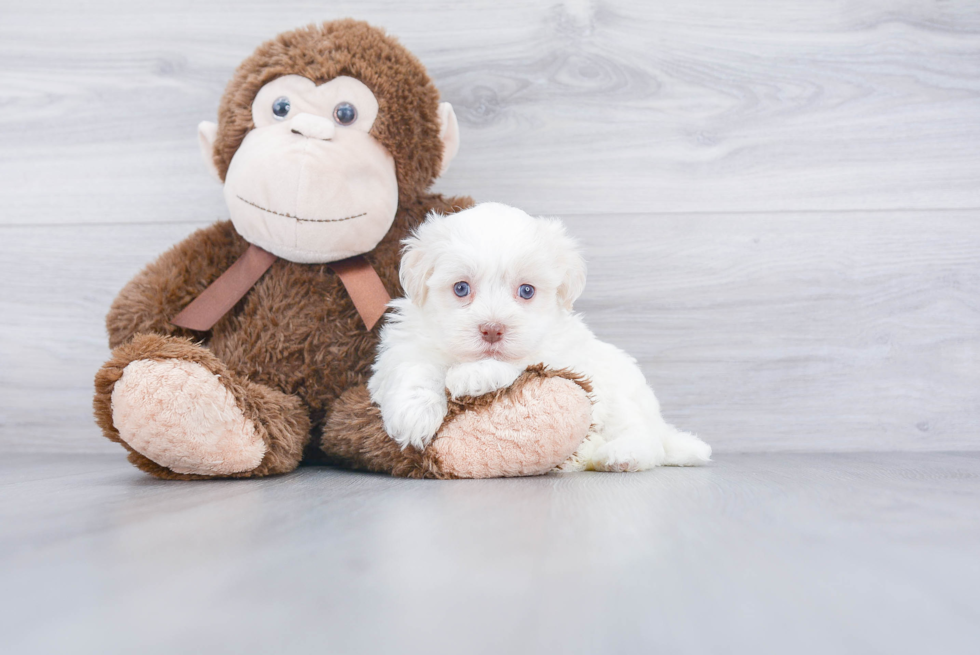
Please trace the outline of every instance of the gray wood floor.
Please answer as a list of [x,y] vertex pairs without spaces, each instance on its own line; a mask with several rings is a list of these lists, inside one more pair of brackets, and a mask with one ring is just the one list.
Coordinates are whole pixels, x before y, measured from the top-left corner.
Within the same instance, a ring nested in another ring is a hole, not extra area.
[[431,482],[309,468],[281,478],[244,482],[169,483],[150,479],[116,457],[11,455],[0,459],[0,646],[3,653],[443,653],[856,653],[975,653],[980,631],[980,453],[726,454],[704,469],[664,469],[638,474],[572,474],[513,480]]

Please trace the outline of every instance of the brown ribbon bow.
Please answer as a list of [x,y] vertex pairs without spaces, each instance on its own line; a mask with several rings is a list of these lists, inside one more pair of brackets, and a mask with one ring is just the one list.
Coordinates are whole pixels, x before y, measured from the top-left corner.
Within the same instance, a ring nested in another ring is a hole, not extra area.
[[[243,255],[196,298],[171,320],[172,325],[198,331],[209,331],[255,284],[276,260],[277,256],[251,244]],[[375,269],[362,255],[329,263],[329,267],[338,275],[344,285],[367,329],[371,330],[384,313],[390,297]]]

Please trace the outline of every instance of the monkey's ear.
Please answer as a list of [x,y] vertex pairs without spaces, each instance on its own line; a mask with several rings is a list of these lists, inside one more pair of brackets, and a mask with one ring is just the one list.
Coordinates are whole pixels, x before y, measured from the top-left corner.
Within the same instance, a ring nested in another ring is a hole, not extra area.
[[213,177],[220,182],[222,181],[216,165],[214,161],[214,143],[216,139],[218,128],[217,124],[209,121],[202,121],[198,126],[198,130],[199,144],[206,167]]
[[458,122],[451,104],[447,102],[441,102],[438,107],[438,116],[440,123],[440,139],[443,144],[442,160],[439,175],[444,175],[458,151],[460,142]]

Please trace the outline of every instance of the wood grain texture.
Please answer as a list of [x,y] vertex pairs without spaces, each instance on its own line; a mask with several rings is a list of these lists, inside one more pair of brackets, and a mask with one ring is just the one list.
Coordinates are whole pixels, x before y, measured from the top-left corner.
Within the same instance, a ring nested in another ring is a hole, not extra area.
[[0,273],[7,282],[0,287],[0,451],[108,452],[90,420],[91,376],[107,354],[101,321],[113,296],[138,269],[189,232],[225,215],[221,193],[199,162],[194,126],[215,114],[219,96],[235,65],[261,41],[286,28],[351,14],[385,26],[421,57],[460,117],[463,148],[440,189],[518,205],[534,213],[563,215],[589,248],[592,276],[581,306],[600,335],[637,355],[673,422],[700,433],[721,451],[980,448],[980,359],[978,310],[980,217],[980,4],[966,0],[927,3],[902,0],[658,3],[602,2],[358,2],[172,1],[70,3],[42,0],[3,7],[0,22]]
[[[980,448],[980,210],[932,212],[574,216],[567,219],[570,231],[584,242],[590,270],[586,292],[577,306],[598,335],[636,356],[661,400],[667,419],[699,434],[721,452],[772,450],[939,450]],[[17,280],[0,297],[0,450],[108,451],[91,420],[91,377],[108,355],[102,318],[118,289],[147,261],[197,227],[189,224],[0,227],[0,279]],[[25,261],[18,253],[47,253]]]
[[198,160],[195,124],[215,116],[218,98],[235,65],[261,41],[283,30],[317,20],[356,15],[389,28],[428,65],[444,97],[456,106],[462,129],[462,152],[440,188],[520,206],[537,213],[662,212],[980,208],[980,5],[971,0],[930,3],[891,0],[769,2],[750,0],[689,3],[480,1],[471,3],[425,2],[401,5],[387,1],[330,3],[242,1],[49,2],[43,0],[4,8],[0,31],[0,224],[207,221],[224,214],[220,195]]
[[281,479],[174,484],[150,479],[116,456],[11,456],[0,459],[0,640],[6,653],[265,653],[724,653],[757,655],[974,653],[980,632],[978,548],[980,544],[980,456],[973,454],[726,454],[704,469],[664,469],[638,474],[572,474],[529,479],[474,481],[412,481],[308,467]]

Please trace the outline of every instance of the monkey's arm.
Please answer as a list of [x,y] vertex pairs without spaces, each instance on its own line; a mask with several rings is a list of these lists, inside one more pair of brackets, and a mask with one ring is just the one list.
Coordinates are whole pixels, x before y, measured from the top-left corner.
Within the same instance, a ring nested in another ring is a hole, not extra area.
[[546,473],[566,461],[586,438],[591,421],[590,384],[581,377],[567,371],[554,371],[537,364],[523,372],[511,386],[476,398],[467,397],[449,402],[449,412],[435,439],[423,451],[411,446],[404,449],[386,433],[380,410],[364,386],[349,388],[334,404],[323,430],[320,446],[328,461],[342,466],[415,478],[479,478],[536,475]]
[[136,333],[147,333],[200,338],[203,334],[172,326],[169,321],[235,262],[248,247],[248,243],[236,233],[230,221],[223,221],[197,231],[163,254],[139,273],[123,288],[114,301],[106,318],[110,347],[114,348],[129,341]]

